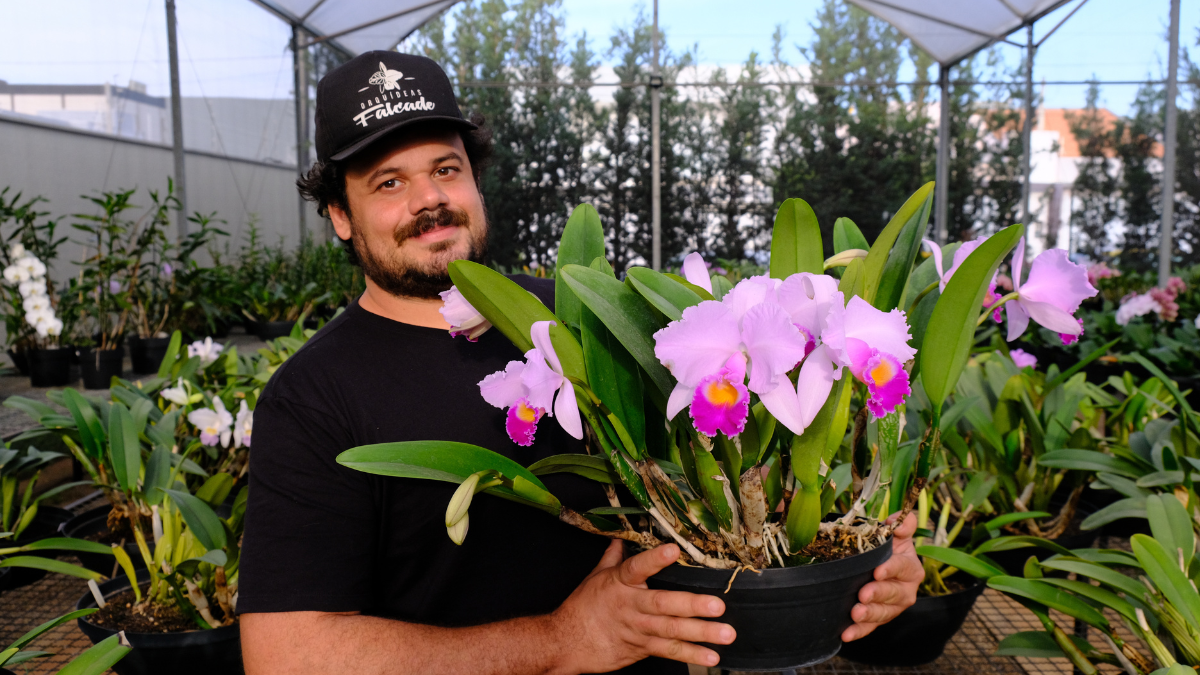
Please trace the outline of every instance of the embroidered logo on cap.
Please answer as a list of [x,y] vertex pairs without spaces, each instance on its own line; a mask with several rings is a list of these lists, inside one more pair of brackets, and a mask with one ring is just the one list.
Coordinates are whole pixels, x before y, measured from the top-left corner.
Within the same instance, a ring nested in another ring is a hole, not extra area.
[[[410,81],[414,77],[405,77],[401,71],[390,69],[380,61],[378,71],[370,76],[367,87],[363,87],[359,92],[365,91],[372,86],[378,86],[381,96],[377,96],[360,103],[361,112],[354,116],[353,121],[363,127],[368,127],[370,119],[381,119],[396,114],[407,112],[433,110],[437,104],[425,100],[419,89],[406,90],[401,87],[401,80]],[[397,98],[406,98],[414,95],[419,96],[418,100],[400,101],[391,101]]]

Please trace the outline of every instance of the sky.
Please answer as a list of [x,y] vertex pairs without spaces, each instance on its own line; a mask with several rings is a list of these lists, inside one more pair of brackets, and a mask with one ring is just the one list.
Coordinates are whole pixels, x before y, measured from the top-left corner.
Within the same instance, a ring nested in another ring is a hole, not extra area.
[[[11,83],[146,83],[152,96],[169,94],[164,4],[162,0],[42,0],[31,2],[6,1],[0,44],[0,78]],[[184,96],[289,97],[291,90],[290,28],[249,0],[177,0],[181,57],[181,77]],[[1136,80],[1165,78],[1168,0],[1090,0],[1040,48],[1035,63],[1035,80]],[[808,44],[812,36],[811,25],[822,0],[758,0],[744,10],[731,12],[726,0],[660,0],[660,26],[675,51],[697,46],[701,65],[735,67],[753,50],[768,55],[775,26],[784,27],[789,61],[803,63],[796,46]],[[568,35],[588,34],[593,49],[603,54],[613,29],[631,24],[638,11],[650,12],[648,0],[563,0]],[[1043,90],[1046,107],[1082,107],[1086,86],[1049,85]],[[1181,44],[1195,50],[1200,22],[1200,0],[1181,0]],[[1102,103],[1117,113],[1129,113],[1137,86],[1110,85],[1102,87]],[[1073,2],[1040,21],[1034,37],[1038,40],[1077,4]],[[1021,57],[1019,48],[1003,45],[998,49],[1007,63],[1015,65]],[[913,77],[911,69],[900,77]]]

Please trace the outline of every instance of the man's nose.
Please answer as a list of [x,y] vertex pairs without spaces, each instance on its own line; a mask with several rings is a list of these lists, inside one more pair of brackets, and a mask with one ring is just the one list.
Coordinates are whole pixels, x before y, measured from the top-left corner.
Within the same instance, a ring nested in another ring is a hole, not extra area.
[[412,185],[412,197],[410,203],[410,212],[415,216],[424,211],[435,211],[440,207],[448,204],[448,197],[439,184],[431,179],[425,178],[415,181]]

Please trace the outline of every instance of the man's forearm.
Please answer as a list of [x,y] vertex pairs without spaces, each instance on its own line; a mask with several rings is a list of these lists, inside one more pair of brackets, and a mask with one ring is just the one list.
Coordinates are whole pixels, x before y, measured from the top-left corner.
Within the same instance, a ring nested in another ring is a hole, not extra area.
[[559,673],[564,662],[563,642],[555,632],[549,616],[528,617],[471,627],[445,628],[359,615],[316,612],[290,612],[269,614],[248,614],[240,617],[244,662],[247,675],[309,675],[350,672],[372,675],[407,673],[423,673],[488,675]]

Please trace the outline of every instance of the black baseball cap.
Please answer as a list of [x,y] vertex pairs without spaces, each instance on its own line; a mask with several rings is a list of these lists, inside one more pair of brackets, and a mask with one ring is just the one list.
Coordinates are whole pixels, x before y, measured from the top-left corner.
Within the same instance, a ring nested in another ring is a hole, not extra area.
[[414,123],[439,120],[470,130],[478,127],[464,118],[457,104],[450,81],[441,67],[429,58],[390,51],[370,51],[354,58],[325,75],[318,84],[315,117],[315,143],[318,162],[344,160],[391,132]]

